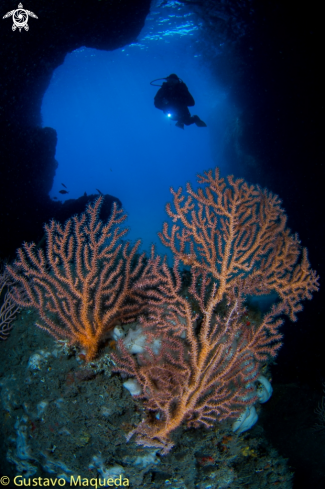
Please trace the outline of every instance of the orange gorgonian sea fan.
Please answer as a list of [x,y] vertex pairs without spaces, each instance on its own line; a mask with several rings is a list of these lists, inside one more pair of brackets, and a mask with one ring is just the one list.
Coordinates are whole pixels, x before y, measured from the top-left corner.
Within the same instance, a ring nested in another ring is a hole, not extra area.
[[86,350],[86,360],[92,360],[98,351],[99,343],[118,322],[130,322],[143,311],[145,304],[140,290],[136,290],[135,285],[141,276],[145,267],[144,254],[137,255],[140,240],[131,247],[129,242],[122,243],[121,238],[129,231],[118,227],[126,219],[126,215],[114,204],[111,217],[105,225],[98,218],[102,197],[93,204],[89,204],[85,213],[70,219],[62,226],[54,221],[45,226],[47,244],[46,254],[33,243],[26,243],[17,251],[18,257],[13,266],[8,266],[7,269],[18,285],[12,292],[12,298],[22,307],[33,307],[39,312],[40,320],[35,324],[58,339],[67,339],[73,344],[78,344]]
[[[210,171],[199,177],[199,183],[207,185],[196,192],[187,184],[187,196],[183,195],[181,187],[177,192],[172,189],[174,207],[167,205],[167,212],[174,223],[170,226],[165,222],[160,239],[174,253],[175,263],[173,270],[152,255],[148,263],[148,272],[142,283],[143,288],[156,284],[154,295],[156,303],[150,302],[150,314],[141,318],[142,331],[147,337],[147,348],[138,358],[128,352],[123,340],[119,340],[119,352],[113,355],[117,370],[134,379],[140,392],[137,397],[143,399],[147,414],[142,422],[130,435],[135,434],[137,443],[160,448],[166,454],[173,445],[170,435],[179,425],[210,427],[216,421],[237,417],[245,407],[253,404],[257,399],[255,383],[261,373],[261,368],[270,358],[275,357],[280,346],[282,336],[279,330],[285,314],[295,321],[297,312],[302,309],[301,301],[312,298],[312,292],[318,290],[318,276],[310,267],[305,248],[300,259],[300,244],[297,236],[290,233],[286,226],[286,217],[279,198],[267,191],[230,176],[227,184],[216,169],[214,174]],[[247,322],[245,301],[248,297],[276,292],[278,299],[259,321]],[[179,267],[181,263],[190,267],[191,282],[185,292]],[[158,339],[161,344],[158,354],[150,347]]]

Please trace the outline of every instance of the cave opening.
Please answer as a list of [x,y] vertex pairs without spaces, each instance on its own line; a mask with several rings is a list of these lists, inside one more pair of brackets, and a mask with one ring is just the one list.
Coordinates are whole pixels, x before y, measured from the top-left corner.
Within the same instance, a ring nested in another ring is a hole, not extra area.
[[[82,47],[67,55],[63,64],[57,68],[43,100],[42,111],[43,126],[54,127],[58,135],[56,154],[58,165],[50,197],[63,201],[67,199],[100,192],[119,198],[128,215],[129,239],[142,239],[143,249],[149,250],[150,244],[156,243],[160,252],[166,253],[157,236],[166,217],[165,204],[171,200],[170,187],[184,186],[188,180],[195,186],[196,175],[217,165],[223,169],[225,165],[223,149],[228,125],[235,117],[235,110],[230,102],[226,88],[217,82],[202,54],[202,44],[203,28],[197,17],[180,4],[173,2],[163,8],[156,4],[147,18],[146,23],[136,42],[115,51],[103,51]],[[182,130],[154,107],[153,100],[158,88],[150,85],[151,80],[168,76],[175,72],[186,84],[195,101],[195,107],[190,107],[191,115],[196,114],[207,123],[208,128],[199,128],[194,124]],[[63,195],[58,192],[65,189],[62,184],[66,185],[68,193]],[[213,138],[213,153],[210,145]]]

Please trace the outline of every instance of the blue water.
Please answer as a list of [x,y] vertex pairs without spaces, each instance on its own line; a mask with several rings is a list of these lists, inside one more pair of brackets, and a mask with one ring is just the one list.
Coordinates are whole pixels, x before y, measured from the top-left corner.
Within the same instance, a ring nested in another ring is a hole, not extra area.
[[[170,187],[184,186],[188,180],[195,185],[196,175],[217,165],[224,169],[223,152],[223,137],[219,140],[220,157],[211,157],[209,125],[213,117],[213,123],[224,127],[231,109],[227,92],[219,86],[205,65],[198,46],[200,27],[193,15],[188,14],[178,3],[165,11],[157,10],[150,15],[136,43],[114,51],[109,52],[81,47],[67,56],[63,65],[57,69],[44,98],[42,109],[43,125],[55,128],[58,134],[56,157],[59,164],[50,196],[63,200],[97,192],[96,189],[119,198],[128,215],[129,237],[132,241],[141,237],[144,249],[149,249],[151,243],[156,243],[160,252],[167,251],[159,242],[157,235],[166,219],[165,204],[171,200]],[[169,75],[175,72],[187,85],[197,104],[189,110],[207,123],[208,128],[199,128],[195,125],[180,129],[152,104],[158,88],[150,85],[151,80]],[[69,194],[62,196],[58,192],[63,189],[61,182],[68,187]]]

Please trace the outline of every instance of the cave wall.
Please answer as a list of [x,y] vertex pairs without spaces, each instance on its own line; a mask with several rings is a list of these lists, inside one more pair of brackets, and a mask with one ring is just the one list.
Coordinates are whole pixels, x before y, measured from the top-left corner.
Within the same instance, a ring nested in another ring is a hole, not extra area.
[[[150,7],[151,0],[90,0],[65,2],[58,0],[31,0],[27,3],[23,2],[23,8],[32,11],[39,19],[29,17],[28,21],[29,31],[21,30],[12,31],[12,16],[1,20],[0,39],[0,197],[0,257],[10,257],[21,242],[40,239],[44,222],[53,216],[53,204],[47,194],[51,188],[57,165],[55,154],[57,138],[55,129],[41,127],[41,106],[43,97],[55,69],[63,63],[66,54],[82,46],[99,49],[112,50],[119,48],[135,41],[143,26]],[[19,5],[7,0],[1,3],[1,18]]]

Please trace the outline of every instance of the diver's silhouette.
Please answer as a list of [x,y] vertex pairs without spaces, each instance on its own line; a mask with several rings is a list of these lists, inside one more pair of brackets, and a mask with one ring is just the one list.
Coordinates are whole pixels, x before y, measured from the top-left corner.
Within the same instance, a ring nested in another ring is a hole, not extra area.
[[[168,81],[163,83],[161,87],[158,91],[154,99],[154,103],[155,107],[161,110],[173,120],[177,121],[176,126],[180,128],[184,129],[184,124],[188,126],[194,123],[199,127],[206,127],[206,125],[197,115],[191,116],[188,106],[194,106],[195,102],[186,85],[176,74],[172,74],[165,78],[153,80],[151,84],[155,81],[164,79]],[[161,86],[159,85],[152,85],[155,86]]]

